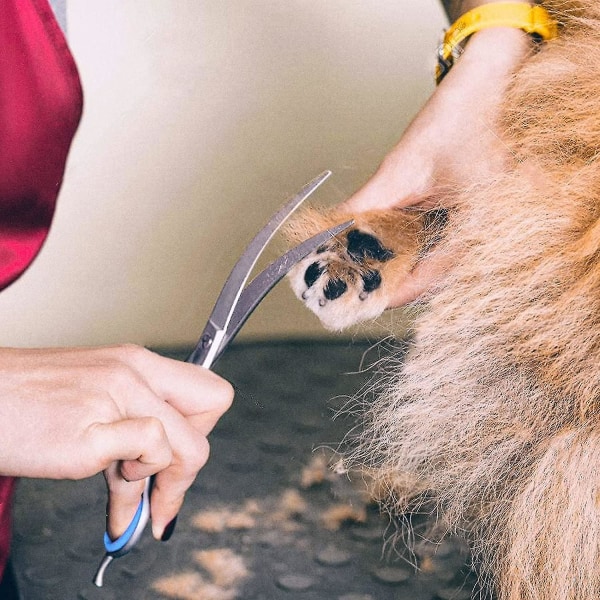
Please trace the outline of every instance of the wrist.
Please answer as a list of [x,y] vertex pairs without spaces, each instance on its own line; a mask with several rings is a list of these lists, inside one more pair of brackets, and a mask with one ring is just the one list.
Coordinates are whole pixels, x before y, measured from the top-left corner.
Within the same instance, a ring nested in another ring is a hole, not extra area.
[[[557,24],[543,7],[522,0],[494,1],[482,2],[477,0],[475,7],[462,13],[451,25],[446,31],[442,42],[438,48],[438,62],[436,70],[436,80],[438,85],[455,63],[463,54],[468,43],[471,39],[487,29],[516,29],[524,32],[537,42],[554,38],[557,34]],[[469,6],[466,2],[460,4],[461,11]]]
[[535,43],[530,35],[520,29],[508,27],[498,27],[478,31],[470,37],[469,42],[465,47],[460,59],[451,71],[466,70],[476,64],[483,66],[488,73],[502,75],[504,71],[513,69],[532,52]]

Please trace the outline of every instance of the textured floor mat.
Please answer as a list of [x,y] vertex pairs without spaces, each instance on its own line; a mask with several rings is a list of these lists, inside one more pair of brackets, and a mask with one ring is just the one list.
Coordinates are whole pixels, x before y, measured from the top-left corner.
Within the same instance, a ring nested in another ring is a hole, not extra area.
[[[22,600],[162,600],[170,598],[185,600],[256,600],[287,599],[317,600],[468,599],[475,581],[466,564],[467,556],[463,546],[452,538],[438,545],[417,539],[411,552],[403,545],[385,543],[397,528],[370,503],[361,484],[331,470],[335,448],[353,424],[348,416],[332,417],[371,376],[357,373],[367,347],[357,343],[238,344],[228,351],[215,369],[235,384],[236,402],[211,435],[211,458],[190,491],[170,542],[154,542],[148,532],[133,553],[113,562],[106,574],[104,588],[96,589],[90,581],[102,556],[105,492],[101,477],[79,482],[21,480],[18,490],[15,511],[14,563]],[[372,350],[367,356],[367,363],[376,360]],[[182,359],[187,353],[171,352]]]

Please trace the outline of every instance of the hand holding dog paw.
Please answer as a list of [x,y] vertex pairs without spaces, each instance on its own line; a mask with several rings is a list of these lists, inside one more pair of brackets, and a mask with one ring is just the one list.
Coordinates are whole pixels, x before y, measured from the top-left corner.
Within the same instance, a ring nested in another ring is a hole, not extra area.
[[[397,145],[388,155],[375,175],[357,192],[342,205],[343,209],[355,215],[364,211],[419,206],[424,209],[438,207],[452,209],[457,191],[479,182],[492,179],[507,168],[510,158],[496,131],[500,103],[514,71],[531,50],[531,38],[519,29],[500,29],[481,30],[471,38],[461,57],[410,125]],[[414,300],[428,290],[436,279],[451,266],[451,258],[434,255],[436,260],[415,260],[413,269],[401,280],[395,282],[389,294],[389,307],[401,306]]]
[[472,36],[463,55],[417,116],[371,180],[349,199],[328,213],[306,212],[288,228],[289,240],[298,242],[352,217],[356,225],[312,254],[294,268],[290,275],[293,291],[321,320],[325,328],[338,330],[359,322],[376,318],[386,309],[403,305],[421,297],[451,265],[452,258],[437,252],[430,255],[427,251],[437,239],[448,209],[452,209],[456,191],[479,181],[489,180],[506,169],[509,158],[496,134],[499,106],[512,74],[521,61],[530,51],[530,39],[523,31],[500,28],[481,31]]

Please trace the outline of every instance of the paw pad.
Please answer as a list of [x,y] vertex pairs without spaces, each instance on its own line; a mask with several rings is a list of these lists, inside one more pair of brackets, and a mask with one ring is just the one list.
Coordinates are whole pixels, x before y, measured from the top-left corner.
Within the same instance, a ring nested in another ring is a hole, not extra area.
[[375,260],[381,262],[386,262],[390,260],[394,257],[394,253],[390,250],[384,247],[378,239],[372,235],[355,229],[347,233],[347,251],[352,260],[359,263],[363,262],[368,259]]
[[308,288],[312,287],[316,282],[324,271],[324,267],[320,265],[316,262],[312,262],[306,270],[304,276],[304,280]]
[[394,258],[394,253],[383,245],[375,236],[356,229],[347,232],[345,244],[336,239],[318,248],[312,256],[312,260],[305,269],[303,276],[305,288],[301,293],[302,300],[308,301],[309,297],[318,295],[318,306],[324,307],[327,303],[338,299],[350,291],[361,301],[365,301],[371,293],[378,289],[382,283],[381,273],[372,264],[386,262]]
[[348,287],[347,283],[342,279],[330,279],[327,283],[324,288],[324,295],[327,300],[334,300],[338,298],[347,291]]
[[363,282],[363,289],[367,294],[379,288],[382,282],[381,273],[377,270],[370,270],[365,273],[361,275]]

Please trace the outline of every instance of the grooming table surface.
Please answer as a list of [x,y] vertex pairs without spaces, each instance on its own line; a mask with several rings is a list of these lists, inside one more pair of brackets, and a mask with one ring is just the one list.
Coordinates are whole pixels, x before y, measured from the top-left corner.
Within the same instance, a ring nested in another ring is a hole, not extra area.
[[[396,526],[365,498],[364,485],[327,467],[335,458],[334,450],[354,423],[348,415],[333,416],[370,377],[371,373],[358,373],[367,345],[356,343],[291,342],[238,344],[229,349],[214,370],[235,384],[236,400],[210,437],[212,455],[188,494],[171,541],[154,542],[148,532],[133,552],[109,565],[102,590],[90,582],[103,554],[102,542],[106,493],[102,477],[76,482],[21,480],[16,494],[13,561],[22,600],[163,600],[167,598],[205,600],[400,600],[468,600],[475,583],[463,545],[451,537],[436,545],[417,538],[411,553],[396,535]],[[367,352],[366,365],[377,360],[377,349]],[[175,351],[163,353],[183,360],[187,353]]]

